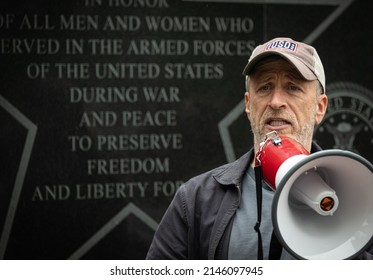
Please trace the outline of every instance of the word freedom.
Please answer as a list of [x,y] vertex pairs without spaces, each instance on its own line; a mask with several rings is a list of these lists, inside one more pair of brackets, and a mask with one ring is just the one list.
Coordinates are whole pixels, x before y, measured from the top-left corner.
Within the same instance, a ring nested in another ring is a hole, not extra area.
[[146,158],[142,159],[138,158],[127,158],[95,159],[87,159],[87,175],[118,175],[139,174],[141,173],[148,174],[170,173],[170,158],[157,158]]

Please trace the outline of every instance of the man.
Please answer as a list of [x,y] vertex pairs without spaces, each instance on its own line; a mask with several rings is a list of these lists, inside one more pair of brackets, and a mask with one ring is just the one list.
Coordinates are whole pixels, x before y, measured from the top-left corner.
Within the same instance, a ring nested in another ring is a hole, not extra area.
[[147,259],[257,259],[262,248],[262,255],[258,258],[271,259],[294,259],[291,255],[284,250],[273,250],[273,228],[271,218],[271,208],[274,192],[264,183],[262,189],[262,206],[260,236],[254,227],[257,222],[257,205],[255,177],[253,168],[255,164],[254,156],[267,133],[275,130],[279,135],[290,137],[298,141],[311,153],[321,149],[312,142],[314,127],[321,122],[326,112],[328,100],[325,90],[325,76],[321,61],[315,49],[309,45],[286,38],[276,38],[255,48],[244,70],[246,78],[246,91],[244,95],[246,113],[251,125],[254,137],[254,147],[240,159],[195,177],[180,187],[161,222],[148,252]]

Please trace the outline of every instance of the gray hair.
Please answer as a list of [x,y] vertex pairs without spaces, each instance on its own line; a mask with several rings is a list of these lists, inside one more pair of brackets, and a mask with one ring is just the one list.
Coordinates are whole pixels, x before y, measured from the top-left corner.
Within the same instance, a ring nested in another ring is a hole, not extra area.
[[[317,96],[318,96],[325,93],[323,90],[323,88],[319,80],[315,80],[316,84],[316,92]],[[250,77],[251,76],[247,75],[245,77],[245,88],[248,93],[249,90],[249,83]]]

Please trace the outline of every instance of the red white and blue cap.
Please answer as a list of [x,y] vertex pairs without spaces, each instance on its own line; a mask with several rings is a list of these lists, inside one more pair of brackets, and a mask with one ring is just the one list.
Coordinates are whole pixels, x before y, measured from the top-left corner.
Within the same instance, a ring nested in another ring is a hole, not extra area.
[[325,75],[323,66],[320,58],[315,48],[305,43],[295,41],[290,38],[276,38],[256,47],[253,51],[243,72],[244,75],[250,75],[256,64],[264,58],[273,55],[278,55],[284,58],[294,65],[294,66],[306,80],[318,80],[323,87],[323,91],[325,94]]

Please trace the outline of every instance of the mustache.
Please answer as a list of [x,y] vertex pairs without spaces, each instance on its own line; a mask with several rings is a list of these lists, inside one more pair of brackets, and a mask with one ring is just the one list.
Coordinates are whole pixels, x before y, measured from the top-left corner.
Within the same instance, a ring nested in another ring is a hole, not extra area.
[[293,124],[295,123],[295,118],[293,115],[286,111],[282,111],[270,109],[267,109],[263,114],[261,121],[262,124],[264,125],[269,123],[272,121],[280,121],[278,120],[284,121],[288,123]]

